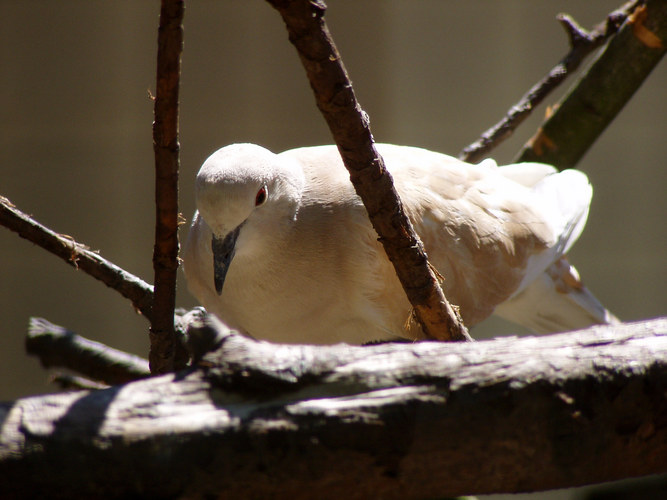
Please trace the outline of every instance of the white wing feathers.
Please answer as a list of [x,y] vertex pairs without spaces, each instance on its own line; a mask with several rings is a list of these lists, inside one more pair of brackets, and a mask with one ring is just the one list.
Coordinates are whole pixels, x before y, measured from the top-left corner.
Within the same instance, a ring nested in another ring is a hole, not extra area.
[[571,247],[581,234],[585,225],[592,196],[592,188],[584,173],[574,170],[567,170],[557,173],[553,167],[532,163],[530,164],[519,164],[501,168],[503,171],[508,168],[517,169],[524,167],[527,174],[537,174],[537,170],[547,174],[532,186],[532,192],[534,196],[534,209],[539,209],[544,222],[551,230],[554,240],[547,250],[529,258],[524,277],[519,287],[513,295],[519,294],[527,285],[531,283],[553,263],[568,252]]
[[616,324],[620,321],[604,307],[582,283],[576,270],[563,256],[521,291],[508,300],[497,306],[494,313],[503,318],[520,324],[537,333],[547,333],[585,328],[594,324]]

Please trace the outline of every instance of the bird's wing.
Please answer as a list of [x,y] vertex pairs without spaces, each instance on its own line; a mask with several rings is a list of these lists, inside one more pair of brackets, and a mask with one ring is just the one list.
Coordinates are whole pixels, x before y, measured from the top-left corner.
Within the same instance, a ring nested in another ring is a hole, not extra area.
[[[526,187],[531,188],[548,176],[559,172],[554,166],[541,163],[527,162],[522,163],[507,165],[500,167],[500,172],[503,176],[516,182]],[[489,162],[488,159],[479,164],[484,167],[485,162]],[[496,162],[486,164],[490,166]]]
[[[562,258],[579,236],[585,223],[592,194],[592,190],[585,175],[576,171],[558,172],[554,167],[537,163],[525,163],[499,167],[490,159],[479,165],[470,165],[448,156],[417,148],[378,144],[378,149],[394,179],[405,209],[424,243],[431,262],[445,278],[443,285],[448,298],[460,308],[467,325],[472,326],[494,312],[538,332],[571,329],[597,323],[611,322],[616,320],[579,281],[575,270]],[[310,177],[311,194],[327,199],[333,192],[355,205],[355,224],[367,227],[365,212],[351,190],[337,150],[330,146],[287,151],[305,165],[317,165],[318,174]],[[381,259],[382,266],[372,258],[363,259],[361,251],[355,261],[360,267],[351,267],[350,282],[369,275],[360,268],[373,269],[374,283],[355,283],[355,289],[362,287],[367,297],[377,296],[376,304],[391,304],[392,311],[401,309],[402,293],[395,299],[393,270]],[[374,238],[368,236],[366,244],[375,250]],[[361,298],[356,298],[369,311],[373,309]],[[387,316],[386,309],[379,316]]]
[[526,273],[521,284],[514,294],[520,293],[527,285],[531,283],[551,265],[568,252],[583,230],[587,218],[592,195],[592,188],[585,174],[576,170],[566,170],[561,172],[548,175],[534,185],[531,190],[533,201],[539,209],[547,225],[555,236],[553,243],[549,245],[547,249],[531,258],[526,269]]
[[586,176],[578,171],[557,172],[553,167],[535,163],[497,167],[494,162],[484,162],[480,165],[469,165],[451,157],[416,148],[380,145],[379,149],[396,181],[396,187],[417,230],[425,244],[430,260],[445,278],[444,289],[451,301],[460,306],[463,317],[468,325],[473,325],[492,313],[496,305],[520,293],[568,250],[582,231],[586,218],[592,192]]

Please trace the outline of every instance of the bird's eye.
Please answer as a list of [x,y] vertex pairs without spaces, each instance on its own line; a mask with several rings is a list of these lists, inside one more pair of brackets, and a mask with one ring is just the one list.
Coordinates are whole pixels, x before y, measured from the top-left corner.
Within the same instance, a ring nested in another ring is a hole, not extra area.
[[259,190],[256,195],[255,204],[255,206],[259,206],[263,204],[266,200],[268,196],[268,190],[266,184],[259,189]]

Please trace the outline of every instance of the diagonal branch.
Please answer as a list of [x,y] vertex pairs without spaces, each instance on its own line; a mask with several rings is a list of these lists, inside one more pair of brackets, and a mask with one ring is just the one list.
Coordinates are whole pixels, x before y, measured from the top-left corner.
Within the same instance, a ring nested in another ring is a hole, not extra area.
[[321,1],[295,0],[268,0],[271,5],[279,11],[287,27],[290,40],[297,50],[310,82],[318,106],[328,124],[355,189],[367,209],[370,220],[378,235],[403,287],[427,338],[446,340],[471,340],[469,335],[459,316],[447,301],[428,262],[423,246],[404,211],[391,177],[374,145],[368,117],[359,105],[340,56],[324,20],[325,4]]
[[536,84],[511,108],[503,119],[483,133],[479,139],[465,148],[458,156],[462,160],[475,163],[479,161],[493,149],[510,136],[514,131],[548,95],[579,67],[584,58],[600,46],[619,29],[621,25],[637,7],[639,0],[632,0],[608,15],[606,21],[599,24],[589,32],[584,31],[568,14],[559,14],[558,19],[567,33],[570,42],[571,50],[549,73]]
[[44,226],[18,209],[7,199],[0,196],[0,224],[15,232],[20,236],[61,258],[74,267],[101,281],[131,301],[134,307],[150,321],[152,317],[153,287],[137,277],[108,261],[82,244],[75,241],[70,237],[59,234]]
[[178,265],[178,181],[179,159],[178,124],[178,104],[181,54],[183,43],[183,30],[184,0],[162,0],[158,35],[157,78],[153,130],[156,182],[155,196],[156,202],[156,222],[153,261],[155,276],[155,289],[150,338],[151,343],[149,357],[152,373],[163,373],[181,368],[185,365],[184,352],[176,341],[173,321],[175,305],[176,281]]
[[648,0],[636,9],[585,74],[555,108],[555,112],[544,122],[535,135],[520,152],[515,161],[537,161],[552,164],[565,169],[575,165],[633,95],[667,51],[667,3],[663,0]]

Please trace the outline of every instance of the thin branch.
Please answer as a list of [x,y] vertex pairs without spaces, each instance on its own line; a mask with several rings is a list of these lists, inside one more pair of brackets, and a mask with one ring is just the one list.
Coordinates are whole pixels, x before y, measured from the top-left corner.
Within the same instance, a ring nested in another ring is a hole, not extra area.
[[53,324],[42,318],[31,318],[26,343],[26,349],[28,353],[39,357],[41,363],[45,368],[56,367],[69,369],[97,381],[101,381],[110,385],[119,384],[147,377],[150,373],[147,361],[143,358],[110,348],[102,344],[82,337],[60,326]]
[[368,346],[292,346],[253,341],[204,320],[191,327],[220,330],[200,337],[221,337],[220,345],[195,369],[97,391],[33,397],[0,404],[0,488],[3,498],[128,498],[366,498],[409,499],[492,493],[513,493],[575,486],[667,471],[667,317],[638,323],[602,327],[537,338],[502,338],[471,343],[422,342]]
[[91,380],[86,378],[63,373],[56,373],[51,376],[51,382],[57,385],[63,390],[97,390],[109,388],[109,385]]
[[153,261],[155,276],[154,313],[150,333],[151,344],[149,357],[152,373],[165,373],[185,366],[184,351],[176,340],[173,321],[175,305],[176,281],[178,265],[178,182],[179,160],[178,123],[178,103],[181,55],[183,44],[183,30],[184,0],[162,0],[158,36],[157,71],[153,134],[155,158],[156,186],[156,222]]
[[150,321],[152,317],[153,287],[139,278],[111,263],[84,245],[75,241],[71,237],[59,234],[44,226],[18,209],[7,199],[0,196],[0,224],[15,232],[20,236],[61,258],[73,267],[82,271],[99,280],[131,301],[134,307]]
[[589,32],[585,31],[568,14],[559,14],[557,18],[567,33],[571,48],[569,52],[551,71],[525,94],[518,103],[513,106],[502,120],[482,134],[478,140],[463,149],[459,156],[461,160],[476,163],[511,135],[514,131],[548,95],[579,67],[584,58],[599,47],[610,37],[617,32],[621,25],[639,4],[639,0],[632,0],[608,15],[606,21],[599,24]]
[[429,264],[422,244],[404,211],[391,177],[374,145],[368,116],[360,107],[341,59],[324,19],[325,5],[323,1],[293,0],[268,0],[271,5],[279,11],[287,27],[289,38],[297,50],[314,92],[317,105],[328,124],[355,189],[367,209],[370,220],[378,235],[403,287],[427,338],[446,340],[471,340],[469,335],[459,316],[447,301]]
[[574,166],[619,112],[640,86],[667,51],[667,3],[663,0],[648,0],[634,11],[585,74],[555,108],[555,110],[517,156],[516,161],[538,161],[565,168]]

